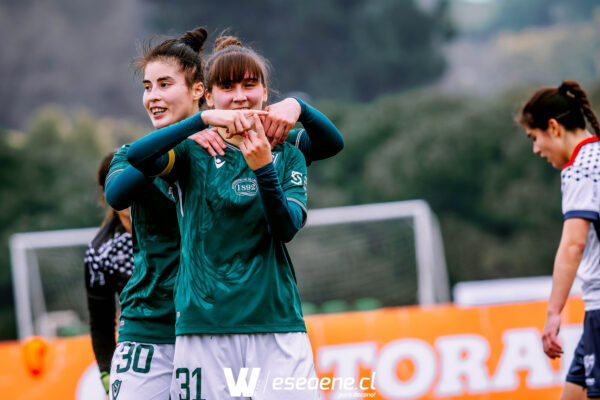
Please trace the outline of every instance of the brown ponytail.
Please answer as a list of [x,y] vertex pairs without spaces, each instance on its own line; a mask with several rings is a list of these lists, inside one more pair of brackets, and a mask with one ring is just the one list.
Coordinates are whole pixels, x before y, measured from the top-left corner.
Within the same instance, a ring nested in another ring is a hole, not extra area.
[[578,82],[571,80],[566,80],[558,87],[548,87],[540,89],[534,93],[531,97],[522,107],[520,111],[515,118],[516,122],[529,128],[546,130],[550,119],[555,119],[568,130],[582,129],[586,129],[586,119],[588,120],[596,135],[600,137],[600,125],[596,116],[592,109],[587,95]]
[[586,93],[576,80],[567,80],[562,82],[558,89],[560,94],[573,98],[578,104],[585,118],[590,124],[594,131],[596,136],[600,136],[600,126],[597,117],[591,107],[591,105]]

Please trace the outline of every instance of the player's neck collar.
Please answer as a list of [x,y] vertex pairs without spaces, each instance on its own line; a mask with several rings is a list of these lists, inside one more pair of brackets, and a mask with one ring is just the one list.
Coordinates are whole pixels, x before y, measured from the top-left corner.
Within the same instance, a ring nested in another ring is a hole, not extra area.
[[244,138],[240,135],[234,135],[234,136],[230,138],[226,138],[225,132],[223,128],[219,128],[218,133],[225,142],[227,147],[233,150],[235,150],[240,151],[239,146],[243,139]]
[[600,139],[596,136],[592,136],[592,137],[587,138],[578,143],[573,152],[569,161],[562,167],[562,171],[563,170],[572,165],[576,158],[580,150],[584,145],[598,141]]

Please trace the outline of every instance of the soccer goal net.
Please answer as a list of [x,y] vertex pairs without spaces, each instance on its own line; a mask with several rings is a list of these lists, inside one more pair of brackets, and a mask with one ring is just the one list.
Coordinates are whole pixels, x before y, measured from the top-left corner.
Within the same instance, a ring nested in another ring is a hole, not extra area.
[[[431,304],[450,301],[450,294],[442,242],[437,220],[425,201],[419,200],[309,210],[308,223],[287,247],[294,264],[299,289],[305,313],[336,312],[415,304]],[[97,232],[97,228],[23,233],[13,235],[10,240],[11,259],[19,337],[23,338],[34,334],[48,336],[78,334],[86,331],[88,318],[85,293],[83,260],[86,247]]]

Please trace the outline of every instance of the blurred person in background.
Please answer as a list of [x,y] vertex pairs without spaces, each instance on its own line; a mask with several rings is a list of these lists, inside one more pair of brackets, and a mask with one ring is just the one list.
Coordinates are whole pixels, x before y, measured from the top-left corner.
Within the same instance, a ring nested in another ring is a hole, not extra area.
[[[90,321],[90,328],[93,350],[99,367],[103,387],[108,395],[109,389],[109,378],[111,359],[116,347],[115,330],[118,313],[118,296],[131,276],[133,269],[131,223],[128,209],[117,211],[110,207],[98,232],[88,247],[85,256],[85,283]],[[105,156],[100,165],[97,175],[98,183],[102,191],[102,199],[105,203],[105,186],[106,178],[114,151]]]
[[[600,359],[600,160],[600,125],[586,94],[577,81],[563,81],[559,87],[548,87],[537,90],[522,107],[515,119],[522,126],[533,143],[533,152],[548,161],[554,167],[561,170],[562,211],[564,216],[563,230],[554,263],[552,289],[547,308],[546,322],[542,335],[544,351],[551,360],[562,356],[563,350],[558,335],[561,323],[561,315],[576,274],[583,283],[583,299],[585,303],[584,329],[567,376],[561,399],[600,398],[600,366],[596,361],[596,355]],[[594,134],[586,129],[586,119],[592,127]]]

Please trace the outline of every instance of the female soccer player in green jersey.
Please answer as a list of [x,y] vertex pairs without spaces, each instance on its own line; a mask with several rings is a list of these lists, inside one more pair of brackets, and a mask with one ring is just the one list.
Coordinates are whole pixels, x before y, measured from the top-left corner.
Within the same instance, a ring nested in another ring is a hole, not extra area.
[[[206,101],[211,109],[178,123],[156,131],[132,144],[127,154],[128,160],[147,176],[159,175],[177,186],[178,214],[181,237],[181,260],[175,295],[175,306],[177,315],[172,398],[196,398],[219,399],[242,395],[256,399],[318,399],[316,385],[308,387],[301,382],[316,381],[312,352],[302,315],[293,267],[284,245],[302,226],[306,217],[306,159],[297,148],[287,143],[271,148],[259,116],[267,98],[267,72],[264,60],[234,38],[226,37],[217,39],[214,52],[207,62]],[[214,158],[187,139],[189,133],[199,129],[225,110],[239,112],[240,118],[220,131],[228,143],[224,156]],[[331,124],[323,115],[298,100],[307,122],[329,128]],[[248,388],[241,393],[235,383],[245,378],[248,368],[252,370]],[[292,385],[280,386],[284,379]],[[254,112],[253,118],[247,118],[249,112]]]
[[[120,399],[137,398],[168,398],[168,388],[171,379],[175,314],[172,295],[175,274],[179,261],[179,244],[174,195],[178,191],[159,179],[147,178],[128,163],[125,156],[129,146],[124,146],[114,158],[107,183],[107,201],[115,208],[131,207],[134,230],[134,256],[136,267],[133,278],[121,297],[123,311],[119,332],[119,346],[113,358],[111,377],[111,395]],[[207,32],[202,28],[197,28],[177,40],[173,38],[147,50],[138,60],[138,66],[144,75],[144,104],[155,128],[164,128],[196,113],[203,101],[200,51]],[[264,124],[270,126],[274,140],[284,135],[298,117],[306,129],[289,136],[306,155],[307,162],[330,157],[342,149],[343,141],[337,129],[321,114],[294,98],[271,105]],[[210,112],[206,122],[218,126],[225,125],[235,132],[235,116],[244,115],[244,111]],[[184,123],[190,134],[206,127],[202,119],[196,126]],[[203,135],[215,135],[210,131],[203,131]],[[204,138],[199,144],[208,146]],[[222,163],[217,157],[214,163]]]

